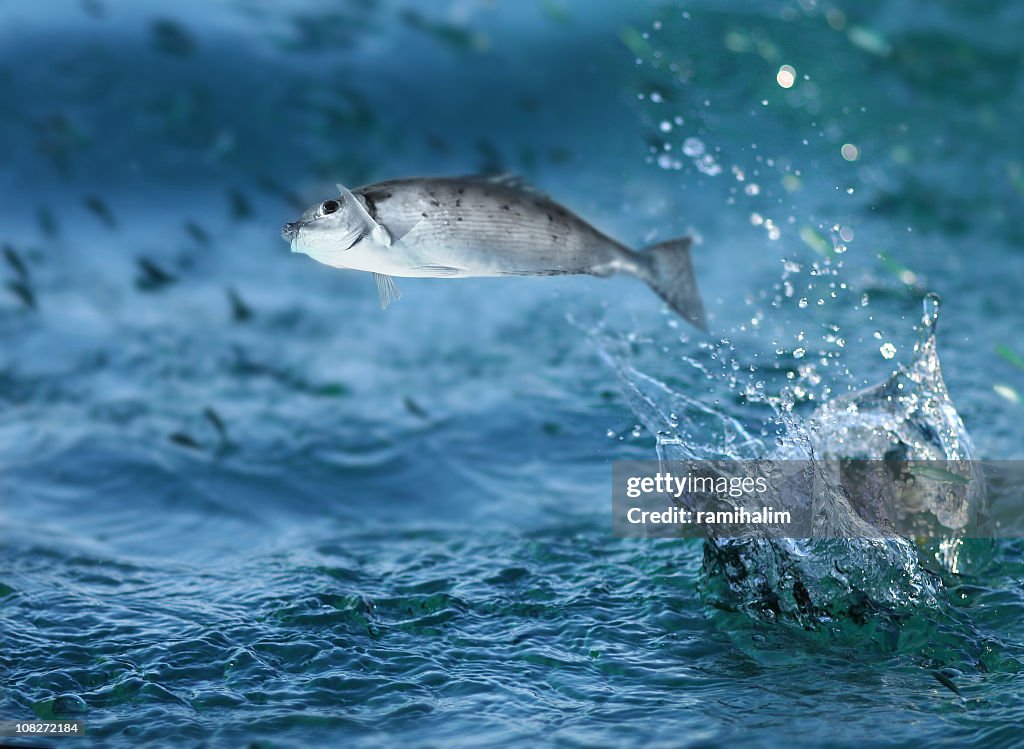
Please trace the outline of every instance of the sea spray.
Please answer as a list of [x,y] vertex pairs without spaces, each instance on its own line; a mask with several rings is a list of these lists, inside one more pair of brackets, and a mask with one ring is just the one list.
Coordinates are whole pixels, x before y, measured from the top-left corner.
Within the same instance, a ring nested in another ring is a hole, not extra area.
[[857,460],[881,460],[897,456],[902,460],[949,461],[964,475],[977,478],[970,440],[942,379],[935,337],[940,308],[938,297],[929,294],[914,361],[897,369],[883,384],[824,403],[806,420],[794,413],[794,398],[786,391],[775,401],[776,417],[784,433],[772,447],[735,418],[636,369],[607,340],[598,342],[603,356],[617,372],[630,408],[656,437],[658,457],[663,461],[710,460],[727,461],[806,461],[815,490],[803,498],[774,496],[769,503],[782,508],[799,501],[813,502],[815,528],[811,538],[773,538],[755,528],[745,537],[705,541],[705,598],[714,606],[745,610],[757,616],[793,620],[805,626],[839,618],[862,620],[873,612],[898,617],[922,605],[934,606],[942,588],[941,571],[957,572],[964,565],[961,529],[985,510],[982,482],[929,484],[921,502],[950,534],[921,548],[912,540],[873,530],[879,518],[845,488],[844,475]]

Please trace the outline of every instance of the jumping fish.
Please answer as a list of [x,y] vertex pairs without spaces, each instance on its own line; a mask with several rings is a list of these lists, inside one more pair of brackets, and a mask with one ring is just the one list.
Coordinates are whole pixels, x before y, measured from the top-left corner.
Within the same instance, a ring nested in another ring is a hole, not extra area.
[[371,272],[375,276],[382,308],[401,297],[392,277],[458,278],[494,276],[539,276],[581,274],[605,277],[624,272],[645,281],[675,312],[699,328],[706,329],[703,307],[692,268],[689,237],[660,242],[639,253],[612,239],[575,214],[513,177],[412,178],[384,181],[350,191],[338,184],[339,195],[308,208],[297,221],[283,225],[282,236],[293,249],[329,266]]

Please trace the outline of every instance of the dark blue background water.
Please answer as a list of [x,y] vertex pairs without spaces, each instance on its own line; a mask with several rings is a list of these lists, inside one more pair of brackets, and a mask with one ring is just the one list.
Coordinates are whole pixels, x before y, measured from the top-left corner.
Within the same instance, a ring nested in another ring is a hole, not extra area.
[[[983,458],[1021,458],[1024,242],[1022,7],[1014,2],[801,3],[347,2],[7,2],[0,2],[0,236],[8,248],[0,310],[0,718],[78,717],[101,746],[537,745],[922,744],[1009,746],[1020,740],[1023,594],[1020,542],[1005,541],[984,573],[952,580],[941,607],[906,620],[812,632],[713,609],[702,600],[699,542],[621,542],[610,537],[610,461],[653,456],[653,440],[636,425],[589,330],[624,340],[644,367],[669,379],[701,367],[690,393],[758,425],[767,415],[749,401],[792,373],[806,407],[887,375],[908,354],[925,289],[945,297],[940,344],[947,384]],[[689,232],[714,334],[708,339],[680,325],[644,286],[628,279],[402,280],[403,300],[382,314],[369,276],[333,270],[288,252],[278,227],[334,189],[401,175],[517,171],[607,231],[636,246]],[[784,90],[775,78],[782,64],[796,68],[796,85]],[[959,697],[932,676],[937,669],[957,683]]]

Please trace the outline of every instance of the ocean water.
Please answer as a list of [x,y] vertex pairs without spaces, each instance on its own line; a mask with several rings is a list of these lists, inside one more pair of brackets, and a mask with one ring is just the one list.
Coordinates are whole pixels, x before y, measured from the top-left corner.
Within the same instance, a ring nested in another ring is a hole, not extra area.
[[[720,573],[727,552],[770,575],[761,547],[724,549],[696,540],[620,540],[610,534],[611,461],[664,455],[773,456],[823,412],[842,427],[840,402],[915,360],[925,293],[942,297],[937,344],[945,390],[982,459],[1024,458],[1024,303],[1023,5],[1013,2],[681,2],[236,0],[3,2],[0,6],[0,387],[0,719],[81,719],[90,738],[30,739],[32,745],[288,747],[405,746],[1018,746],[1024,713],[1024,541],[1004,538],[962,572],[927,572],[929,594],[912,601],[899,581],[934,567],[919,549],[789,548],[812,572],[838,553],[881,593],[854,614],[811,617],[763,605]],[[398,280],[404,298],[382,313],[371,278],[289,253],[279,227],[335,190],[401,175],[516,172],[610,233],[635,247],[689,233],[712,333],[689,330],[645,286],[629,279]],[[996,515],[1014,519],[1022,489],[1006,485],[990,497]],[[648,406],[659,399],[676,413],[672,443]]]

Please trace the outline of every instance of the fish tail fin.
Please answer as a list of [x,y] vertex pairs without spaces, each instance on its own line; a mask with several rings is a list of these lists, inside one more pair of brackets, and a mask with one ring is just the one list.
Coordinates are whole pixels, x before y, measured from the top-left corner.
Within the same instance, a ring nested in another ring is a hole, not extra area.
[[703,303],[698,288],[693,268],[690,250],[692,242],[691,237],[685,237],[655,244],[634,255],[638,265],[638,275],[679,315],[703,331],[707,331]]

